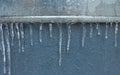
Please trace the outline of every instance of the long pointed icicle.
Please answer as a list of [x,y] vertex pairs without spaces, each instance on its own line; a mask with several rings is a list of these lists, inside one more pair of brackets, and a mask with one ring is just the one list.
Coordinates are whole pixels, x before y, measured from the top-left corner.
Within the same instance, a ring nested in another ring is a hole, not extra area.
[[117,47],[117,40],[118,28],[118,23],[116,23],[115,28],[115,42],[114,46]]
[[108,39],[108,23],[106,23],[105,35],[105,39]]
[[70,42],[71,38],[71,25],[68,25],[68,37],[67,46],[67,50],[68,52],[70,48],[70,44],[71,40]]
[[40,24],[39,29],[39,38],[40,44],[42,41],[42,31],[43,29],[42,24]]
[[93,26],[94,25],[90,24],[90,38],[92,38],[93,34]]
[[9,34],[9,30],[8,25],[6,25],[7,37],[6,37],[7,49],[8,61],[8,75],[11,75],[11,51],[10,47]]
[[62,26],[60,24],[59,29],[59,66],[61,66],[62,58],[62,54],[61,56],[62,50]]
[[52,38],[52,24],[50,22],[49,26],[50,38]]
[[86,28],[84,23],[83,25],[83,31],[82,42],[82,47],[84,47],[86,34]]
[[19,48],[19,53],[21,53],[21,45],[20,36],[20,32],[18,24],[19,23],[15,23],[15,24],[17,31],[18,44]]
[[100,32],[100,28],[98,22],[96,26],[97,32],[97,34],[100,35],[101,33]]
[[22,47],[22,52],[24,52],[24,32],[23,23],[20,23],[20,29],[21,37],[22,45],[21,43]]
[[30,40],[32,47],[33,45],[33,34],[32,25],[30,25]]
[[14,34],[14,23],[11,23],[11,27],[10,25],[11,31],[11,45],[13,46]]
[[5,75],[6,73],[6,52],[5,47],[4,34],[2,26],[3,28],[3,24],[0,24],[1,37],[2,43],[2,47],[3,53],[2,51],[3,57],[3,69]]

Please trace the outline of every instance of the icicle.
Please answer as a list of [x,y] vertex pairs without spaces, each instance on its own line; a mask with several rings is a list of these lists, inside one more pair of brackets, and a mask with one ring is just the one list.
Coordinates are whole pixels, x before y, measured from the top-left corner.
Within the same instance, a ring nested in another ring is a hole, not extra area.
[[43,28],[41,23],[40,25],[39,30],[39,38],[40,44],[42,41],[42,32]]
[[93,34],[93,26],[94,25],[90,24],[90,38],[92,38]]
[[52,37],[52,24],[50,23],[49,25],[50,37],[51,39]]
[[3,56],[3,69],[5,75],[6,73],[6,54],[5,45],[4,36],[3,27],[2,29],[3,24],[0,24],[1,37],[2,43]]
[[14,34],[14,24],[12,22],[10,27],[11,29],[11,45],[13,46]]
[[108,24],[106,23],[105,35],[105,39],[108,39]]
[[84,23],[83,25],[83,31],[82,42],[82,47],[84,47],[86,34],[86,28]]
[[110,24],[110,27],[112,27],[112,21]]
[[71,34],[71,25],[68,25],[68,36],[67,47],[67,51],[69,51],[70,46]]
[[118,23],[116,23],[115,28],[115,42],[114,46],[117,47],[117,40],[118,28]]
[[20,30],[22,43],[22,52],[24,52],[24,34],[23,23],[20,23]]
[[97,30],[98,33],[96,34],[100,35],[101,34],[100,31],[99,24],[97,22],[96,28],[98,31]]
[[17,35],[19,48],[19,53],[21,53],[21,45],[20,36],[20,32],[19,28],[18,23],[15,23],[15,24],[17,31]]
[[30,25],[30,40],[32,47],[33,45],[33,36],[32,25]]
[[60,24],[59,29],[59,66],[61,66],[62,58],[61,54],[62,50],[62,26]]
[[7,49],[8,61],[8,75],[11,75],[11,54],[10,45],[9,36],[9,32],[8,25],[6,25],[7,37],[6,37]]

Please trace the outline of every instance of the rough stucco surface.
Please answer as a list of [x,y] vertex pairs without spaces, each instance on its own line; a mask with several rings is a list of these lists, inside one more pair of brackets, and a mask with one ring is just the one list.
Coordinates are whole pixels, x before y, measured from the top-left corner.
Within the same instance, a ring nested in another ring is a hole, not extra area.
[[8,0],[10,1],[6,0],[0,0],[0,15],[3,16],[20,15],[24,16],[23,15],[31,16],[32,15],[37,16],[35,15],[40,16],[46,15],[44,16],[51,15],[79,15],[96,16],[120,16],[120,0],[47,0],[49,1],[43,0]]
[[[108,38],[106,41],[105,36],[105,25],[101,25],[100,28],[101,34],[99,37],[97,34],[96,25],[93,26],[94,31],[93,32],[93,38],[90,39],[89,30],[90,30],[90,26],[88,25],[86,25],[87,31],[85,41],[85,47],[83,48],[81,47],[82,31],[82,25],[78,24],[73,25],[72,28],[72,34],[71,39],[70,52],[67,53],[66,51],[67,35],[67,29],[66,25],[63,25],[62,28],[63,35],[62,52],[62,65],[60,68],[58,65],[58,47],[59,33],[57,24],[53,25],[53,37],[51,40],[49,36],[48,24],[44,25],[43,28],[43,33],[42,38],[43,36],[43,41],[40,45],[39,41],[39,37],[38,32],[39,28],[38,24],[32,26],[33,30],[33,40],[34,46],[31,46],[30,44],[29,25],[24,24],[26,25],[24,26],[25,36],[25,52],[20,54],[19,55],[18,44],[17,35],[14,41],[14,46],[11,47],[12,63],[12,75],[119,75],[120,73],[120,45],[120,33],[118,33],[118,37],[117,41],[118,43],[118,47],[115,48],[114,45],[114,25],[113,27],[109,27],[108,32]],[[0,75],[2,75],[3,71],[3,68],[2,63],[3,65],[2,58],[2,52],[0,49]]]

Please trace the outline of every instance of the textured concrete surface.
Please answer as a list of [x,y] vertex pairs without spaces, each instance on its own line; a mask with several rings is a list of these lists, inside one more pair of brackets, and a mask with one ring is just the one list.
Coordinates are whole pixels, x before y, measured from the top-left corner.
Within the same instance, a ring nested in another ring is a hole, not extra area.
[[58,0],[60,1],[56,0],[27,0],[0,0],[0,16],[9,16],[13,15],[16,16],[20,15],[24,16],[22,15],[31,16],[37,16],[35,15],[39,16],[56,15],[77,15],[96,16],[120,16],[120,0]]

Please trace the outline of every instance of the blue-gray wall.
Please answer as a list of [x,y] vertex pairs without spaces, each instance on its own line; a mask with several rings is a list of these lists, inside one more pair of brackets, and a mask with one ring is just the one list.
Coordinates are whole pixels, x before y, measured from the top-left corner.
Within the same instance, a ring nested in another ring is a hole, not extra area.
[[[17,36],[16,34],[14,41],[14,46],[11,46],[11,50],[12,70],[12,75],[119,75],[120,73],[120,45],[120,34],[118,31],[117,43],[118,41],[118,45],[115,49],[114,44],[114,38],[115,40],[114,34],[115,26],[114,24],[111,28],[109,25],[108,34],[108,38],[106,41],[105,36],[105,24],[102,24],[100,27],[101,35],[99,36],[97,35],[96,24],[93,27],[93,38],[90,38],[90,34],[89,36],[90,30],[90,26],[91,25],[87,24],[84,26],[88,29],[87,30],[85,41],[85,47],[81,48],[82,32],[83,32],[82,27],[84,25],[78,24],[76,24],[72,25],[72,32],[71,39],[70,50],[68,53],[66,52],[67,36],[67,27],[64,23],[62,26],[63,37],[62,50],[62,65],[60,66],[58,66],[58,61],[59,55],[58,57],[59,39],[59,29],[57,25],[55,23],[53,26],[53,38],[50,38],[49,35],[49,28],[48,24],[44,24],[43,27],[42,38],[43,36],[43,42],[41,43],[39,43],[39,24],[36,24],[32,25],[33,33],[33,41],[34,45],[32,47],[30,44],[29,25],[25,24],[24,23],[25,40],[24,38],[25,44],[25,52],[23,53],[19,53],[19,52]],[[3,75],[3,69],[2,52],[2,48],[0,45],[1,50],[0,51],[0,75]],[[13,30],[16,31],[16,29]]]

